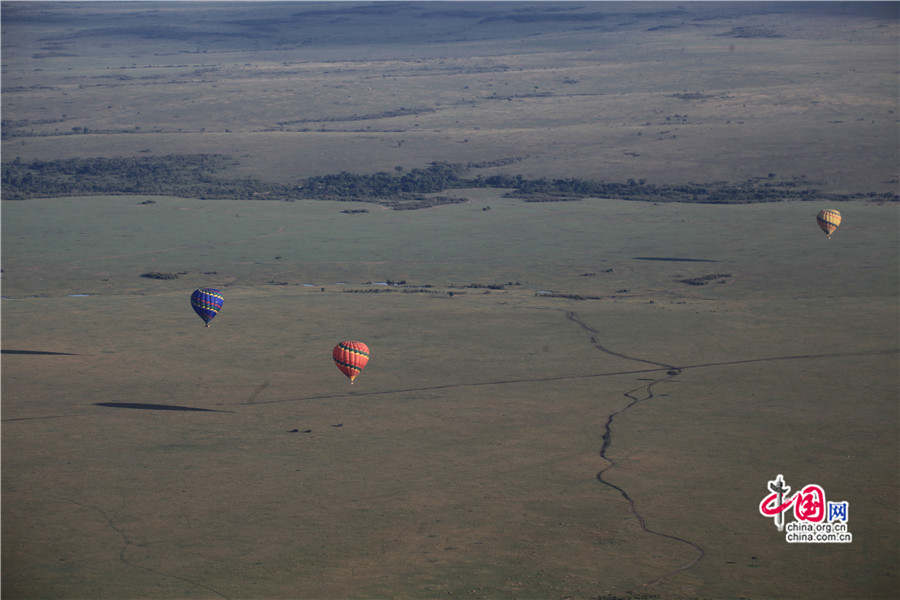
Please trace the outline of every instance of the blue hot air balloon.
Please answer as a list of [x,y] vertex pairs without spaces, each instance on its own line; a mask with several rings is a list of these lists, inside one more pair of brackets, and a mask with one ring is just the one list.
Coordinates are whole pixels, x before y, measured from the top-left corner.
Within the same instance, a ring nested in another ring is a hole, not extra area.
[[209,328],[209,323],[217,314],[224,304],[224,299],[219,290],[211,288],[199,288],[192,293],[191,298],[191,305],[194,310],[204,321]]

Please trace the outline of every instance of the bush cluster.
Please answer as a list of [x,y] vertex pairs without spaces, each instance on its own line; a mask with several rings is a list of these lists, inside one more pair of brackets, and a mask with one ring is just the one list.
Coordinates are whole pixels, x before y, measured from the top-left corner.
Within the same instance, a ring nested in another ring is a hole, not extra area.
[[464,198],[433,195],[444,190],[467,188],[496,188],[512,190],[507,195],[529,201],[570,201],[590,197],[659,202],[714,203],[749,203],[794,200],[817,200],[840,201],[859,199],[899,201],[900,195],[892,193],[829,194],[801,182],[778,180],[772,175],[736,183],[720,182],[700,184],[662,185],[631,179],[621,183],[572,178],[560,179],[527,179],[520,175],[469,176],[470,166],[435,162],[426,168],[394,173],[357,174],[348,172],[305,178],[294,184],[279,184],[250,177],[228,178],[222,174],[237,163],[230,157],[219,153],[118,158],[77,158],[49,161],[13,159],[2,163],[2,197],[8,201],[39,197],[132,194],[171,196],[207,199],[247,199],[291,201],[309,199],[373,202],[398,210],[404,210],[464,202]]

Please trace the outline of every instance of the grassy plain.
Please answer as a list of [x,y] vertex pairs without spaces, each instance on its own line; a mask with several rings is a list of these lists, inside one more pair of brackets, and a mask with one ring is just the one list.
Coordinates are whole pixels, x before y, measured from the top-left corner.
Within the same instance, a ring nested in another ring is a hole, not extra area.
[[[134,196],[27,200],[2,204],[2,446],[2,593],[11,598],[628,598],[893,598],[900,580],[898,381],[898,214],[896,204],[843,202],[844,223],[830,241],[814,226],[818,202],[730,206],[639,203],[597,198],[565,203],[523,203],[494,190],[457,190],[470,202],[419,211],[390,211],[367,203],[241,202]],[[228,152],[240,161],[235,173],[283,181],[308,175],[415,168],[428,163],[518,159],[493,171],[538,176],[669,182],[805,177],[832,191],[896,191],[897,21],[837,5],[688,4],[683,8],[653,4],[225,4],[3,4],[3,160],[207,152]],[[779,472],[794,489],[818,483],[832,501],[848,501],[851,544],[789,544],[757,507]],[[352,387],[333,365],[329,351],[341,339],[363,339],[372,349],[371,363]],[[220,287],[226,306],[207,329],[189,308],[188,295],[198,286]],[[170,281],[139,277],[151,271],[180,274]]]
[[[847,224],[831,241],[814,228],[810,205],[657,206],[597,199],[563,205],[527,204],[495,196],[425,211],[341,214],[347,203],[243,203],[122,197],[14,202],[5,206],[3,303],[4,586],[14,597],[592,597],[603,593],[658,593],[661,597],[888,597],[897,580],[896,207],[852,202]],[[819,483],[834,500],[848,500],[853,544],[788,545],[756,505],[766,495],[766,481],[783,472],[792,484]],[[609,463],[599,456],[607,416],[626,407],[633,397],[642,401],[615,418],[608,458],[616,463],[604,476],[628,492],[650,529],[690,541],[705,552],[703,560],[647,589],[641,587],[697,558],[691,545],[642,532],[621,496],[595,479]],[[361,338],[372,347],[372,362],[352,388],[331,363],[330,348],[340,339]],[[226,306],[209,329],[191,312],[186,298],[196,285],[216,285],[225,292]],[[387,279],[429,285],[428,293],[376,285]],[[596,331],[595,342],[623,356],[610,356],[592,345],[591,333],[566,318],[568,311]],[[701,287],[680,282],[709,274],[730,275]],[[184,272],[175,280],[139,277],[144,271]],[[502,290],[460,287],[469,283],[517,283]],[[542,290],[603,299],[575,300],[537,295]],[[97,222],[129,237],[98,234]]]

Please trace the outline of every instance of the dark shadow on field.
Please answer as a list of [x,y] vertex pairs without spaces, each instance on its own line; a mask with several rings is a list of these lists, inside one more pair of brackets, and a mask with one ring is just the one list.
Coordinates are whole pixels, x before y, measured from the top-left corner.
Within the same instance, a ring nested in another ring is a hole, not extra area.
[[28,350],[11,350],[3,349],[5,350],[0,350],[0,354],[9,354],[32,355],[78,355],[74,353],[60,352],[44,351]]
[[204,412],[234,412],[232,411],[227,411],[183,406],[158,404],[142,403],[110,402],[100,402],[94,404],[97,406],[119,408],[147,410],[191,411]]
[[633,257],[634,260],[661,261],[684,262],[718,262],[718,261],[711,259],[680,258],[678,257]]

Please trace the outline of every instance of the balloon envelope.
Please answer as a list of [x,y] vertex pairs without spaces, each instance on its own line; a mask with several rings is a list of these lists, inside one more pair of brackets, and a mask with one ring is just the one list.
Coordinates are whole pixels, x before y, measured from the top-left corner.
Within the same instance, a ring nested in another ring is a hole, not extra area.
[[826,209],[820,211],[817,215],[817,221],[820,228],[825,232],[827,237],[830,238],[830,236],[837,228],[840,224],[842,219],[840,212],[832,209]]
[[191,298],[191,305],[194,310],[204,321],[209,328],[209,321],[215,317],[223,305],[224,299],[219,290],[211,288],[199,288],[192,293]]
[[350,380],[351,384],[356,377],[366,365],[369,359],[369,349],[366,344],[358,341],[342,341],[333,348],[333,357],[335,364]]

